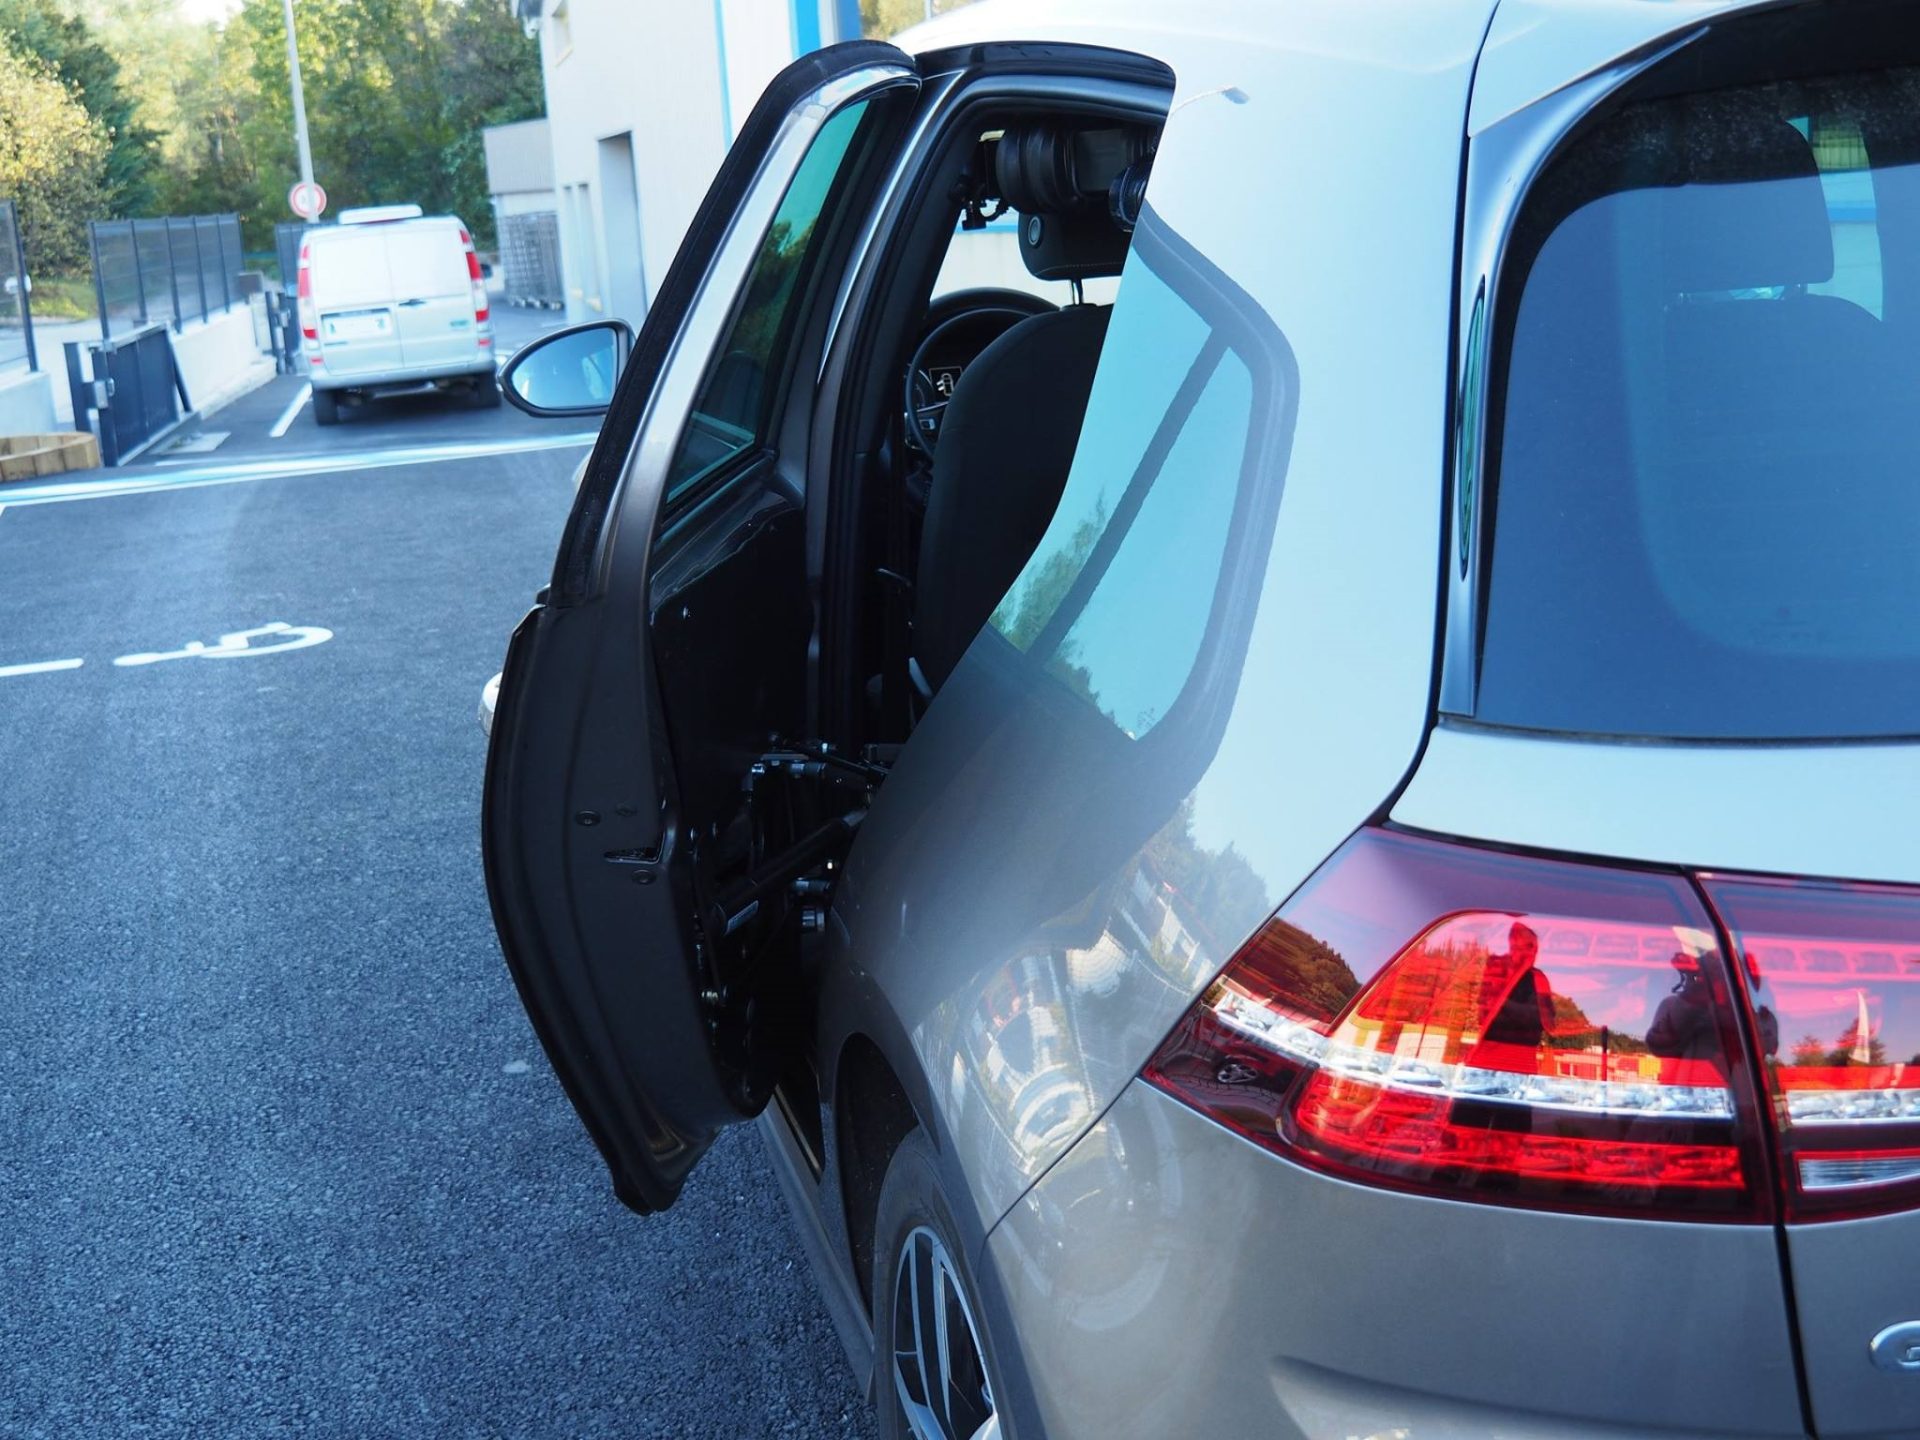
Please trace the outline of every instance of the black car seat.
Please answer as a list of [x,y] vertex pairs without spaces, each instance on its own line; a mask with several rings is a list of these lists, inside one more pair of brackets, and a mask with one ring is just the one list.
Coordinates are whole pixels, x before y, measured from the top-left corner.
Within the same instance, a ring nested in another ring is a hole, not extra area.
[[[1068,475],[1108,325],[1110,307],[1078,304],[1023,320],[1001,335],[964,370],[942,420],[919,551],[912,647],[914,683],[924,699],[938,689],[1012,584],[1053,517]],[[1020,216],[1020,246],[1027,268],[1040,279],[1075,281],[1120,273],[1129,239],[1101,208]]]

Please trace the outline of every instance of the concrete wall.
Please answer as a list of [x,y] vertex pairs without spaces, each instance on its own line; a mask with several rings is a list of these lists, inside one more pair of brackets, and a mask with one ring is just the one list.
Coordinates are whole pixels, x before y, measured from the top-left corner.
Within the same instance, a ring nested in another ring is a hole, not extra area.
[[272,360],[263,354],[252,307],[243,305],[216,316],[204,325],[191,325],[172,338],[176,362],[193,407],[203,414],[272,377]]
[[53,394],[52,377],[45,371],[32,372],[17,370],[0,372],[0,436],[47,433],[63,427],[57,425]]

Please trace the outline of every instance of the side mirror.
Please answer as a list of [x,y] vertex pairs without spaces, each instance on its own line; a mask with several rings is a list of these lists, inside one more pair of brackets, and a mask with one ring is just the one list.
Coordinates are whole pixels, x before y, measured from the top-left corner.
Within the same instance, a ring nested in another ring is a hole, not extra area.
[[549,334],[519,350],[500,374],[505,398],[518,409],[538,417],[570,417],[603,415],[610,407],[617,378],[633,348],[634,332],[623,320],[605,320],[572,327]]

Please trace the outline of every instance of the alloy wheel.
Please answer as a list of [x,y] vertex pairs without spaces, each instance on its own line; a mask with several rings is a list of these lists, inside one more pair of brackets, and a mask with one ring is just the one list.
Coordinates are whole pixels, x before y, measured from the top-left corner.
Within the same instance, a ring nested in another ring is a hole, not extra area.
[[914,1228],[903,1241],[894,1275],[893,1318],[893,1373],[895,1388],[915,1440],[998,1440],[1000,1433],[978,1331],[958,1273],[942,1239],[925,1226]]

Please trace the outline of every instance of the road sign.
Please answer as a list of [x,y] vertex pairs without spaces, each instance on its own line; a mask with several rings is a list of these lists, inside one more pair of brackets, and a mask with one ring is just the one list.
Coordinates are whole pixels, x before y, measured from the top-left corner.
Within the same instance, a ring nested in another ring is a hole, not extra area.
[[327,194],[320,185],[310,180],[295,183],[289,192],[288,203],[295,214],[306,220],[316,220],[324,211],[327,204]]

